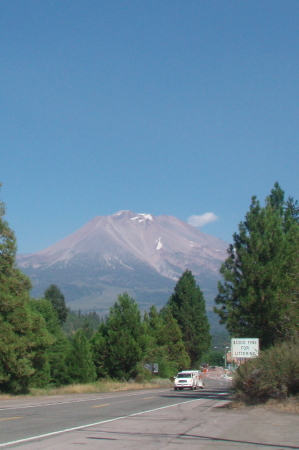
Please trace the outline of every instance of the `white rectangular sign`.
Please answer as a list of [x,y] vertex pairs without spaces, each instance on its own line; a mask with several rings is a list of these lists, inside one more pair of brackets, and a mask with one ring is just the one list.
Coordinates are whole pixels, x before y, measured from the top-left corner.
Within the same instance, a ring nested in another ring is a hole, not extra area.
[[231,341],[231,357],[234,358],[253,358],[258,357],[259,351],[259,339],[257,338],[232,338]]

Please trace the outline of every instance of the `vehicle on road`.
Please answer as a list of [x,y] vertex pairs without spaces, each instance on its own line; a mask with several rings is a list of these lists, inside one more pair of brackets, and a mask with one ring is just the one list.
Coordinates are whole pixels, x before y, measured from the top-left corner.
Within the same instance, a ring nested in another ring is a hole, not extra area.
[[194,390],[198,388],[203,389],[202,375],[201,371],[193,370],[189,370],[187,371],[182,371],[178,373],[174,379],[174,390],[181,390],[185,388],[192,389],[190,390],[195,389]]

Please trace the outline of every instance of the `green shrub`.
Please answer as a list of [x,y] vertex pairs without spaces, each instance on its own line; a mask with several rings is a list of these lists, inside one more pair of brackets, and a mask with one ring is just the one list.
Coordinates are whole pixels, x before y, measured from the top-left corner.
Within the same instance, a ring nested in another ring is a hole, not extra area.
[[291,396],[299,394],[299,344],[297,339],[291,342],[287,342],[280,344],[262,352],[259,357],[248,361],[239,367],[236,373],[233,383],[233,388],[236,392],[237,398],[251,404],[256,403],[263,403],[270,399],[284,399]]
[[134,370],[131,371],[131,380],[132,378],[135,382],[142,383],[147,382],[153,379],[153,375],[150,370],[147,369],[143,367],[144,366],[140,363],[139,363],[135,366]]

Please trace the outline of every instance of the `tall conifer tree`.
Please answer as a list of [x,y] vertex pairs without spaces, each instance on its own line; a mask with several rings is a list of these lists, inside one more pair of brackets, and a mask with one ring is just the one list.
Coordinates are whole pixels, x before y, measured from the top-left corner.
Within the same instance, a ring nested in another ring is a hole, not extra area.
[[144,349],[144,328],[141,322],[141,316],[136,302],[126,293],[118,296],[118,300],[111,308],[106,322],[101,324],[98,331],[92,339],[92,347],[98,374],[102,373],[106,369],[111,377],[122,378],[128,379],[135,368],[142,358]]
[[50,301],[51,302],[53,307],[56,312],[60,325],[61,325],[66,321],[68,310],[66,306],[65,299],[65,298],[58,286],[54,284],[52,284],[45,290],[44,294],[44,298]]
[[147,332],[150,336],[149,343],[144,359],[144,363],[158,363],[159,374],[164,377],[173,377],[179,370],[188,369],[190,366],[190,358],[186,351],[182,338],[182,332],[176,320],[173,316],[169,308],[163,308],[159,314],[154,305],[150,308],[149,319],[147,326]]
[[191,271],[187,269],[180,278],[175,286],[174,291],[167,304],[171,311],[173,316],[177,321],[180,327],[184,344],[191,361],[192,368],[196,368],[200,362],[201,356],[210,348],[211,338],[209,331],[210,328],[206,313],[205,301],[201,289],[196,285],[196,281]]
[[[63,385],[69,383],[68,370],[66,361],[70,348],[70,342],[62,330],[55,310],[50,301],[43,299],[31,299],[29,303],[30,307],[41,314],[44,318],[46,327],[53,339],[53,344],[46,352],[50,367],[50,378],[49,382],[53,385]],[[37,385],[39,381],[39,374],[35,377]]]
[[44,320],[41,315],[32,311],[29,305],[31,284],[29,279],[16,267],[16,238],[8,223],[4,220],[5,210],[4,202],[0,202],[0,390],[20,391],[25,390],[30,385],[30,381],[37,372],[41,371],[45,383],[49,378],[49,367],[45,353],[46,349],[54,342],[46,329]]
[[96,369],[93,361],[91,348],[89,343],[86,337],[84,330],[81,329],[76,332],[73,340],[69,355],[67,359],[68,369],[71,382],[80,383],[86,383],[94,381],[96,378]]
[[[224,279],[218,286],[219,293],[215,300],[216,304],[222,306],[213,308],[220,317],[220,323],[224,323],[231,334],[236,337],[252,337],[260,339],[261,348],[267,348],[274,344],[277,340],[285,338],[287,334],[286,321],[290,311],[290,302],[284,294],[287,292],[288,281],[298,258],[298,238],[299,234],[298,217],[298,204],[291,199],[284,203],[284,193],[277,182],[270,194],[267,198],[265,206],[261,207],[259,201],[253,196],[249,212],[246,214],[245,221],[239,224],[239,232],[233,235],[233,242],[228,249],[228,257],[222,265],[220,271]],[[292,309],[298,323],[298,302]]]

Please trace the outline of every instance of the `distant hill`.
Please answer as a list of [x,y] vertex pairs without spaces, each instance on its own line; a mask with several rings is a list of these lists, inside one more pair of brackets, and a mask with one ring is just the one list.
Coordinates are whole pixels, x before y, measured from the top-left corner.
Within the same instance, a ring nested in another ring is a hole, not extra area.
[[33,285],[32,296],[41,297],[45,289],[51,284],[57,284],[64,294],[68,306],[75,310],[96,311],[101,315],[106,314],[118,295],[126,291],[137,301],[141,310],[147,309],[154,303],[159,308],[165,304],[172,292],[177,280],[187,268],[191,270],[204,294],[207,304],[207,310],[211,311],[214,297],[215,297],[220,265],[226,257],[227,243],[203,232],[171,216],[162,215],[156,217],[149,214],[139,214],[129,211],[121,211],[111,216],[97,216],[74,233],[53,245],[37,253],[17,256],[18,267],[31,278]]

